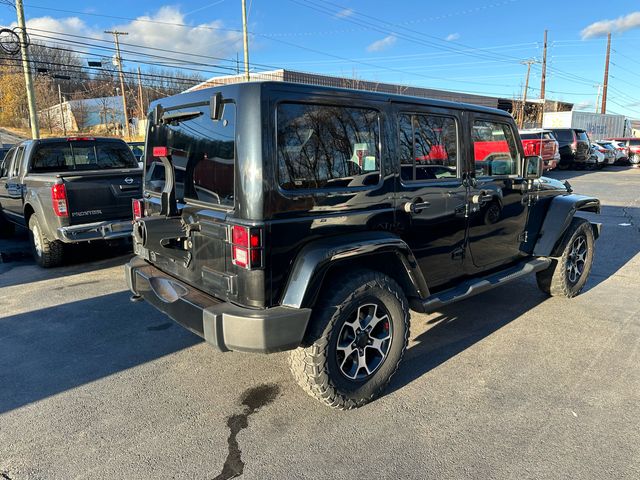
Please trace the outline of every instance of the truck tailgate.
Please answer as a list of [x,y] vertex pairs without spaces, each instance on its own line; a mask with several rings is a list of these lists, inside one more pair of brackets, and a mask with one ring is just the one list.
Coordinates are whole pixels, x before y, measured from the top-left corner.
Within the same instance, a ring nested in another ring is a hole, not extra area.
[[58,175],[65,185],[69,211],[69,219],[70,225],[74,225],[102,221],[132,218],[132,198],[141,198],[142,171],[135,169],[127,169],[123,170],[115,170],[91,172],[85,171],[80,174],[64,174]]

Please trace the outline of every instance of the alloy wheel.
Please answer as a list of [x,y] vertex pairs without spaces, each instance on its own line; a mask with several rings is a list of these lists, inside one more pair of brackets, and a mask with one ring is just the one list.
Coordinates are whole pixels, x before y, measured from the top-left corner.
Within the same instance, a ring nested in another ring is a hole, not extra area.
[[392,339],[392,334],[390,318],[386,308],[376,303],[369,303],[359,306],[342,326],[338,336],[336,348],[336,358],[338,366],[342,374],[349,379],[360,381],[368,378],[382,365],[388,354]]
[[587,253],[587,243],[585,235],[580,235],[573,240],[567,261],[567,272],[569,281],[573,284],[577,283],[584,271]]

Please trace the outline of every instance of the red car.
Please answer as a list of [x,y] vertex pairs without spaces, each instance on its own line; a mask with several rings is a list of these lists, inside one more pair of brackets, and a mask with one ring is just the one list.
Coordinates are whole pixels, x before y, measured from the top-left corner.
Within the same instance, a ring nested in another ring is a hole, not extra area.
[[542,157],[545,170],[555,169],[560,159],[559,145],[552,132],[548,130],[538,129],[520,130],[520,135],[524,150],[526,156],[535,155]]
[[640,165],[640,138],[634,137],[627,137],[623,138],[610,138],[606,140],[612,140],[621,143],[628,148],[628,158],[629,162],[633,165]]

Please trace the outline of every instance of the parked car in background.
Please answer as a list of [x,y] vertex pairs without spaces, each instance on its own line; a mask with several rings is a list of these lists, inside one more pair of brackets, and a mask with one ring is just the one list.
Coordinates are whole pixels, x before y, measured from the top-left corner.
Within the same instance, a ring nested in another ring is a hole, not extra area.
[[608,164],[615,164],[620,161],[624,158],[624,152],[618,149],[609,141],[603,140],[596,142],[599,146],[604,148],[608,150],[611,154],[611,158]]
[[524,149],[525,155],[537,155],[542,157],[544,164],[544,170],[550,170],[556,168],[560,158],[559,145],[553,134],[550,130],[542,129],[529,129],[520,131],[520,135]]
[[593,142],[591,147],[604,157],[603,160],[603,165],[599,165],[597,166],[614,165],[616,156],[615,150],[609,143],[609,147],[603,145],[598,142]]
[[589,163],[593,161],[591,154],[590,142],[586,131],[582,129],[564,128],[554,128],[549,130],[551,130],[559,145],[561,159],[558,165],[558,169],[565,169],[573,167],[582,168],[589,166]]
[[598,146],[594,144],[590,145],[591,152],[591,156],[589,164],[589,168],[602,168],[606,163],[605,153],[601,152]]
[[634,137],[629,137],[625,138],[613,138],[607,140],[614,140],[620,142],[628,148],[628,160],[630,164],[635,165],[640,165],[640,138]]
[[129,240],[131,236],[132,199],[141,196],[142,173],[133,154],[124,141],[112,138],[71,137],[67,138],[51,138],[25,141],[12,148],[0,165],[0,234],[6,236],[12,234],[16,224],[28,228],[33,254],[38,264],[43,267],[53,267],[63,263],[64,244],[101,240]]
[[616,150],[618,155],[618,161],[623,162],[627,162],[629,155],[629,147],[625,143],[615,140],[605,140],[611,143]]
[[144,150],[144,142],[128,142],[128,145],[131,149],[135,157],[139,164],[140,168],[144,167],[143,166]]

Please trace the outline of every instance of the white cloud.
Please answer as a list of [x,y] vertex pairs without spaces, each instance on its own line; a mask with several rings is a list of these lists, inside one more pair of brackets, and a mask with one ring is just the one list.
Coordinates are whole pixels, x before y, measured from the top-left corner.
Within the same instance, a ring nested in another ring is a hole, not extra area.
[[389,48],[394,45],[397,39],[395,35],[392,34],[382,39],[376,41],[372,43],[367,47],[367,51],[372,52],[377,52],[385,50]]
[[598,37],[607,35],[609,32],[614,33],[621,33],[634,28],[640,28],[640,10],[617,18],[613,20],[602,20],[591,24],[581,31],[581,35],[583,39]]
[[[53,44],[61,42],[51,39],[43,38],[38,35],[68,39],[59,33],[64,33],[104,39],[112,39],[111,35],[105,34],[103,30],[116,30],[128,32],[128,36],[121,38],[121,42],[148,47],[166,49],[171,51],[223,57],[229,57],[241,47],[242,36],[240,32],[225,30],[223,22],[219,20],[197,24],[189,23],[179,8],[172,6],[163,6],[153,14],[138,17],[133,21],[103,29],[88,25],[81,19],[74,17],[55,19],[51,17],[34,18],[27,21],[27,26],[31,31],[32,40]],[[167,54],[178,58],[180,53]],[[86,43],[99,43],[88,39]],[[123,47],[125,50],[132,47]]]
[[457,33],[452,33],[450,34],[446,37],[445,38],[446,41],[454,41],[459,39],[460,38],[460,34],[456,32]]
[[574,106],[574,110],[581,110],[593,108],[595,105],[594,101],[584,101],[579,103]]
[[354,10],[350,8],[345,8],[347,9],[344,9],[335,14],[335,17],[340,19],[345,18],[352,16],[355,12]]

